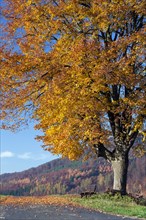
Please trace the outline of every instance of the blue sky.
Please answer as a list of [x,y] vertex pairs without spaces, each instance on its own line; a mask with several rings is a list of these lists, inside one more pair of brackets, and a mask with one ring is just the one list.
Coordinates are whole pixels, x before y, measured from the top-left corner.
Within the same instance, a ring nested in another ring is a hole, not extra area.
[[[41,146],[42,143],[35,140],[35,136],[40,133],[37,131],[33,129],[33,124],[30,124],[29,128],[16,133],[11,133],[13,132],[1,130],[0,133],[0,173],[8,173],[22,171],[32,167],[35,167],[44,163],[52,160],[58,157],[54,156],[50,153],[42,149]],[[1,25],[5,25],[6,21],[3,16],[0,16],[0,21]],[[4,5],[4,1],[0,0],[0,5],[2,6]],[[14,49],[18,49],[16,44]],[[48,45],[46,45],[46,50],[48,50]],[[3,33],[1,32],[0,32],[1,35]]]
[[1,130],[0,136],[1,136],[0,150],[1,174],[4,173],[8,173],[22,171],[32,167],[35,167],[42,164],[57,158],[58,157],[53,155],[47,151],[44,151],[41,147],[42,143],[35,140],[35,136],[39,134],[39,132],[33,129],[33,125],[31,124],[28,129],[21,130],[20,132],[14,133],[7,131]]

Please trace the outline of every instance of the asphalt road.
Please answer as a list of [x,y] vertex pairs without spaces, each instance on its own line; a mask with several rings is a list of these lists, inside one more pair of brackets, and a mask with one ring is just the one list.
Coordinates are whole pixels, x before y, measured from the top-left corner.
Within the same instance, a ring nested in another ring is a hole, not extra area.
[[59,206],[37,205],[32,205],[23,207],[21,206],[17,206],[4,205],[0,206],[0,220],[4,219],[7,220],[134,220],[134,218],[129,218],[117,216],[110,215],[102,213],[81,208]]

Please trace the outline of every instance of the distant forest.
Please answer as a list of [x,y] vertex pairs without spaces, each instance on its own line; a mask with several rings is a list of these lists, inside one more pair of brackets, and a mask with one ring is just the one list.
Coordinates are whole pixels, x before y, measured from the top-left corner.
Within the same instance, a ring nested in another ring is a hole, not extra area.
[[[66,194],[68,193],[73,194],[77,194],[83,191],[88,190],[93,190],[96,184],[96,192],[103,192],[108,189],[112,188],[113,176],[112,169],[110,165],[105,160],[101,159],[96,160],[94,159],[90,159],[86,162],[78,161],[70,161],[66,159],[57,159],[50,162],[44,164],[40,166],[21,172],[9,174],[2,174],[0,177],[0,194],[12,195],[19,196],[28,195],[33,195],[40,196],[38,195],[61,194]],[[127,191],[134,194],[140,193],[146,196],[146,155],[141,158],[137,158],[131,157],[129,169]]]

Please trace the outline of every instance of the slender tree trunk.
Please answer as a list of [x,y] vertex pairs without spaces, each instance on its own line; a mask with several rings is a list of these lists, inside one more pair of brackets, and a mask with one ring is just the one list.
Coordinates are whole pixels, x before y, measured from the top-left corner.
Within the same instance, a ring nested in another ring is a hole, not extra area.
[[129,166],[128,154],[125,155],[120,157],[114,158],[116,159],[111,161],[113,169],[114,174],[114,178],[113,189],[115,191],[117,191],[121,193],[121,195],[125,195],[127,193],[126,190],[127,180],[128,164]]

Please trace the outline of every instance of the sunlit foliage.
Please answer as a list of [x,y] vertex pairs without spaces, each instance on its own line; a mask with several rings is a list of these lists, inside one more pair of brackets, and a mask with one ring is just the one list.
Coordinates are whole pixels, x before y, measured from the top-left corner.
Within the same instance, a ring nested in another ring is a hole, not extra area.
[[[94,153],[105,158],[110,160],[117,156],[119,153],[127,151],[133,146],[135,140],[139,133],[144,136],[144,122],[146,114],[146,100],[145,96],[146,82],[144,70],[144,34],[145,30],[144,25],[145,1],[141,0],[122,0],[118,1],[114,0],[38,0],[5,0],[2,9],[3,16],[7,20],[2,24],[3,32],[1,35],[2,40],[1,51],[1,58],[2,103],[1,105],[3,122],[1,127],[14,129],[22,125],[25,120],[32,117],[38,121],[35,128],[42,130],[44,135],[37,139],[44,141],[44,148],[56,154],[60,154],[71,159],[75,159],[86,153],[87,157]],[[112,152],[108,147],[112,136],[116,147]]]

